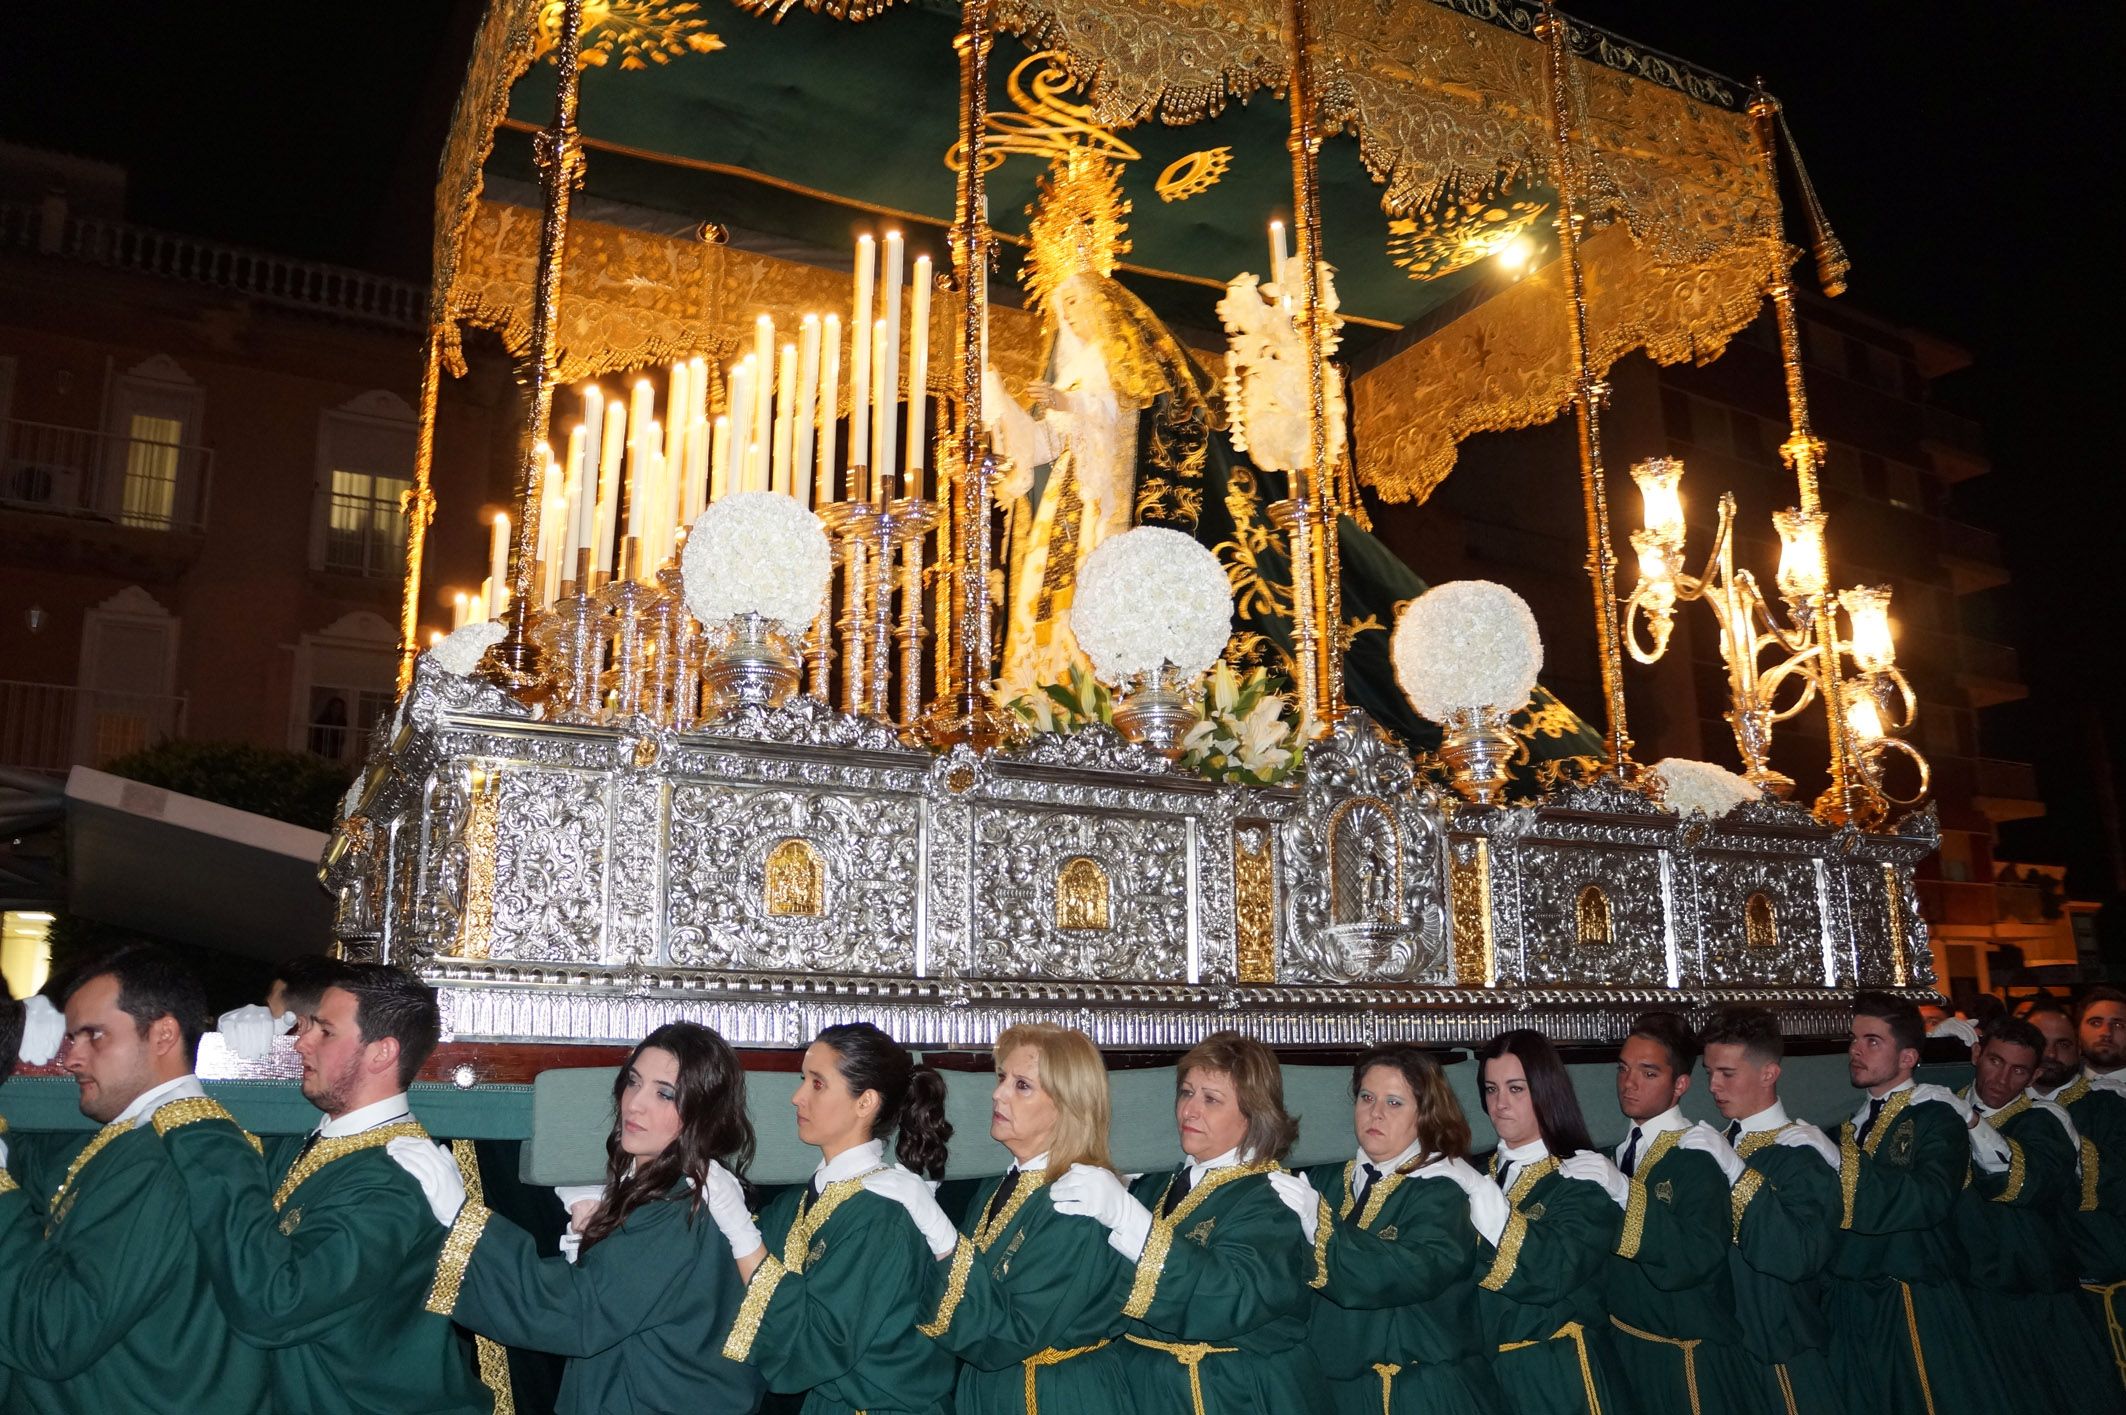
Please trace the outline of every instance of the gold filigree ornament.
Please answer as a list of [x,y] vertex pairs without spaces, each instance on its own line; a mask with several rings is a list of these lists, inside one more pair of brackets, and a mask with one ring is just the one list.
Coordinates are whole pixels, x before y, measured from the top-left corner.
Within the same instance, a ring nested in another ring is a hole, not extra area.
[[1449,203],[1413,218],[1390,219],[1387,252],[1392,262],[1415,280],[1437,279],[1502,253],[1548,209],[1547,202],[1500,199]]
[[1191,152],[1167,165],[1155,181],[1155,190],[1162,202],[1184,201],[1207,190],[1218,183],[1230,168],[1232,150],[1228,145]]
[[[581,25],[581,62],[588,67],[606,66],[617,56],[621,70],[646,70],[652,65],[666,65],[675,57],[716,52],[726,46],[719,36],[709,31],[708,21],[697,16],[702,6],[690,0],[584,0]],[[564,9],[564,0],[545,0],[539,11],[535,59],[549,58],[558,46]]]
[[1117,164],[1090,148],[1073,148],[1052,160],[1049,173],[1042,178],[1036,202],[1030,208],[1030,253],[1020,275],[1036,306],[1047,309],[1054,294],[1070,279],[1084,275],[1111,276],[1121,256],[1132,247],[1124,233],[1131,204],[1122,194]]
[[[1055,50],[1042,50],[1028,56],[1013,68],[1006,81],[1006,95],[1016,111],[995,109],[983,117],[982,171],[994,171],[1013,153],[1055,161],[1087,150],[1122,163],[1139,159],[1142,153],[1095,119],[1092,108],[1071,98],[1078,84],[1064,66],[1064,56]],[[950,170],[961,171],[965,161],[965,141],[955,142],[943,159]]]

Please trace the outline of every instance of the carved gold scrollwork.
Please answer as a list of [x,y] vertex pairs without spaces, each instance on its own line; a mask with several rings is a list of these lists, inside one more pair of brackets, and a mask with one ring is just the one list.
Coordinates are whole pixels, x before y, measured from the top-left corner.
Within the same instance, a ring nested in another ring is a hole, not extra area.
[[1896,866],[1884,864],[1882,870],[1886,899],[1886,916],[1889,925],[1890,957],[1893,985],[1900,987],[1908,986],[1910,972],[1903,890]]
[[1088,856],[1079,855],[1066,860],[1058,872],[1055,896],[1056,927],[1061,930],[1078,931],[1108,931],[1111,927],[1110,902],[1111,887],[1107,872],[1097,861]]
[[1462,987],[1490,987],[1496,983],[1496,956],[1491,923],[1491,880],[1488,841],[1480,839],[1471,844],[1458,844],[1453,848],[1449,876],[1450,903],[1456,984]]
[[1609,948],[1614,941],[1612,912],[1608,896],[1599,884],[1589,883],[1578,892],[1575,904],[1576,940],[1581,948]]
[[818,917],[825,913],[825,869],[819,851],[803,837],[790,837],[779,842],[767,855],[763,893],[766,913],[772,917]]
[[1237,950],[1237,976],[1240,983],[1274,983],[1276,979],[1275,937],[1276,933],[1274,879],[1271,836],[1266,828],[1245,828],[1236,832],[1234,846],[1235,887],[1234,898]]
[[1766,893],[1759,891],[1751,894],[1747,899],[1744,918],[1744,945],[1750,949],[1776,949],[1778,945],[1778,930],[1776,909],[1771,899]]
[[452,951],[460,958],[488,958],[494,929],[496,856],[499,816],[500,776],[476,767],[471,774],[463,847],[465,854],[465,898]]

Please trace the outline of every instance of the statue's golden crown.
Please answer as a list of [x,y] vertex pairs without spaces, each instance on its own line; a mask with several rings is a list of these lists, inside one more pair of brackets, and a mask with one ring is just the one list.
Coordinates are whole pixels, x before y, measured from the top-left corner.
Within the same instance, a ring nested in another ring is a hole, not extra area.
[[1073,276],[1089,273],[1112,275],[1119,257],[1131,248],[1124,233],[1131,204],[1121,195],[1120,165],[1088,149],[1076,146],[1051,161],[1049,173],[1042,179],[1036,201],[1029,208],[1030,255],[1020,274],[1036,303],[1044,308],[1056,290]]

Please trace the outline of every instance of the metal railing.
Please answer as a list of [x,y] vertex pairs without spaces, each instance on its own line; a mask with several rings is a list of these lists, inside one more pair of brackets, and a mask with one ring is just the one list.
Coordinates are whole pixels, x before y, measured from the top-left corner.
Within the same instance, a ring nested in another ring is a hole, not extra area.
[[63,775],[75,765],[100,766],[115,758],[185,733],[186,699],[181,696],[123,693],[79,688],[72,685],[0,680],[0,767]]
[[198,532],[206,523],[213,462],[213,451],[203,445],[165,442],[18,419],[0,420],[0,507],[93,518],[143,529]]
[[1980,796],[2016,801],[2040,801],[2035,768],[2030,762],[1985,758],[1975,759],[1977,791]]
[[13,247],[116,269],[214,287],[275,305],[410,330],[426,329],[429,293],[425,285],[323,263],[299,260],[250,248],[209,241],[121,221],[72,214],[61,204],[0,203],[0,247]]

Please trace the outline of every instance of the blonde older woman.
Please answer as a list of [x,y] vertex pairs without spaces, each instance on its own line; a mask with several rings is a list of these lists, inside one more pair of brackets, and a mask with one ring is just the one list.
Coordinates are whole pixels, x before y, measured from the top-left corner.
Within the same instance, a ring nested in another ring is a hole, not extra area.
[[996,1041],[990,1134],[1012,1157],[1007,1173],[981,1184],[964,1219],[956,1251],[934,1269],[932,1313],[919,1330],[962,1361],[954,1392],[957,1415],[1037,1415],[1045,1403],[1051,1413],[1117,1409],[1128,1401],[1120,1354],[1112,1343],[1127,1324],[1121,1310],[1131,1270],[1096,1228],[1057,1213],[1049,1181],[1082,1165],[1113,1173],[1107,1145],[1111,1111],[1106,1071],[1096,1046],[1079,1031],[1037,1022],[1008,1028]]

